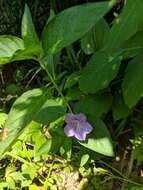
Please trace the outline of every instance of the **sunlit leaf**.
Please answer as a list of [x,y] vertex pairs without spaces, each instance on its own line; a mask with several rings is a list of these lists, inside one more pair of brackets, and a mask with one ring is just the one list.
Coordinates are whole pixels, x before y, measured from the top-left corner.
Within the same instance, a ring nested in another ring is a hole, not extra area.
[[79,141],[80,144],[98,153],[108,156],[114,156],[113,146],[111,140],[110,135],[105,124],[101,121],[103,120],[97,119],[95,117],[90,120],[90,121],[94,129],[92,133],[88,136],[86,141],[85,142]]
[[60,13],[53,18],[45,27],[42,36],[42,44],[45,51],[46,52],[54,53],[69,45],[80,38],[91,29],[93,25],[95,25],[97,21],[101,19],[112,7],[115,1],[104,1],[106,2],[93,3],[89,3],[82,5],[72,7],[65,10]]
[[45,124],[45,122],[49,123],[59,118],[59,117],[64,115],[64,108],[57,102],[51,99],[50,98],[49,91],[40,89],[35,89],[26,92],[17,99],[13,105],[8,116],[8,118],[4,128],[3,127],[3,132],[1,136],[0,147],[0,157],[4,153],[17,138],[22,132],[25,127],[33,120],[40,121],[40,122]]
[[39,40],[36,32],[35,29],[32,19],[32,17],[28,6],[26,5],[25,4],[24,13],[22,19],[22,27],[21,29],[22,37],[24,41],[25,46],[28,46],[26,47],[34,45],[38,46],[37,45],[39,44]]
[[115,20],[110,32],[106,40],[105,47],[106,51],[111,52],[117,49],[127,40],[136,33],[139,29],[143,29],[143,22],[142,18],[143,8],[143,1],[139,0],[134,1],[132,0],[127,0],[125,4],[123,9],[121,13]]
[[1,35],[0,38],[0,64],[3,64],[11,62],[14,55],[18,50],[22,50],[24,49],[24,45],[23,40],[17,37],[8,35]]

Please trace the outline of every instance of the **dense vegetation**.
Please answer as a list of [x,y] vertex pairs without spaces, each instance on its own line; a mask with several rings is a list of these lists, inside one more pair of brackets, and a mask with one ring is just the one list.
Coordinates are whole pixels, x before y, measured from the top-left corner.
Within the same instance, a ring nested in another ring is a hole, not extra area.
[[143,2],[139,0],[109,0],[105,1],[87,0],[49,0],[33,0],[29,1],[15,0],[0,0],[0,190],[7,189],[40,190],[116,190],[143,190],[143,111],[143,38]]

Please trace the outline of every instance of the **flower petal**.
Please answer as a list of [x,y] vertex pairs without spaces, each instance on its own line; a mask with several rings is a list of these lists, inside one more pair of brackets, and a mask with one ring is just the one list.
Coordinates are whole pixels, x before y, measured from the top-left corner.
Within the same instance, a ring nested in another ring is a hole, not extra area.
[[66,113],[65,119],[66,123],[71,123],[74,119],[75,121],[75,115],[72,113],[68,113],[67,115]]
[[93,129],[93,127],[87,122],[85,122],[80,125],[82,125],[82,129],[86,132],[86,134],[90,133]]
[[78,113],[80,114],[76,114],[76,119],[81,122],[86,122],[86,116],[82,113]]
[[69,137],[71,137],[75,135],[75,128],[70,125],[66,125],[64,129],[65,134]]
[[87,135],[85,131],[81,129],[76,131],[74,136],[76,137],[74,138],[78,138],[77,139],[82,141],[86,140],[86,135]]

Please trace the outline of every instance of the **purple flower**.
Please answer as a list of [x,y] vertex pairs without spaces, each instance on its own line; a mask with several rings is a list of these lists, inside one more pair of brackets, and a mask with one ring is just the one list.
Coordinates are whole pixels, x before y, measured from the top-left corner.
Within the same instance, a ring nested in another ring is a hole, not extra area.
[[91,132],[93,128],[92,127],[86,120],[86,116],[82,113],[78,114],[68,113],[65,118],[65,120],[67,124],[64,129],[65,134],[69,137],[74,137],[81,141],[86,139],[86,135],[90,133]]

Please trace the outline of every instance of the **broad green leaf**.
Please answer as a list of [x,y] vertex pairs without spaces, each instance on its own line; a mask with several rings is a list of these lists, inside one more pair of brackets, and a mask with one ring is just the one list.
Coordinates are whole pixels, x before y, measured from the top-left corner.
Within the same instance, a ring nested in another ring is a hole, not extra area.
[[24,13],[22,19],[22,27],[21,29],[22,37],[24,41],[24,43],[26,47],[34,45],[38,46],[37,45],[39,44],[39,40],[35,30],[34,24],[33,23],[31,14],[28,6],[26,5],[25,4]]
[[40,56],[41,48],[38,46],[29,46],[31,47],[26,47],[26,49],[22,50],[18,50],[14,55],[11,61],[17,61],[21,60],[32,59],[38,61]]
[[124,102],[123,98],[121,93],[118,93],[114,94],[114,96],[112,108],[113,115],[114,121],[116,121],[120,119],[126,118],[130,113],[131,111]]
[[88,115],[97,116],[95,117],[100,117],[109,110],[110,107],[112,102],[112,96],[108,93],[101,93],[91,96],[87,96],[81,100],[76,104],[75,111],[79,113],[84,113]]
[[114,23],[111,29],[110,33],[107,38],[107,40],[105,46],[106,50],[111,53],[112,51],[117,49],[118,48],[127,40],[132,36],[140,29],[141,29],[143,22],[142,18],[143,8],[143,1],[139,0],[134,1],[132,0],[128,0],[125,5],[121,14],[116,18]]
[[42,44],[45,52],[54,53],[69,45],[80,38],[92,28],[96,23],[99,20],[110,10],[115,2],[116,1],[104,1],[106,2],[94,3],[89,3],[69,8],[63,11],[54,17],[45,27],[42,36]]
[[3,64],[11,62],[12,58],[14,55],[18,50],[22,50],[24,49],[24,45],[23,40],[14,36],[8,35],[1,35],[0,38],[0,64]]
[[85,142],[79,141],[80,144],[98,153],[108,156],[114,156],[113,147],[111,140],[110,135],[105,124],[104,124],[102,120],[98,119],[95,118],[95,117],[88,121],[92,122],[91,123],[94,129],[92,133],[88,136],[86,141]]
[[[26,92],[17,99],[13,105],[8,116],[8,118],[4,128],[3,127],[3,132],[1,136],[0,147],[0,156],[12,145],[17,138],[22,132],[25,127],[33,120],[37,120],[44,123],[46,122],[49,123],[55,120],[59,117],[64,115],[64,108],[57,102],[51,99],[48,98],[50,98],[49,91],[40,89],[35,89]],[[45,120],[44,116],[45,117],[47,118]]]
[[8,116],[6,113],[0,113],[0,128],[2,128],[3,127]]
[[80,89],[85,92],[94,93],[98,92],[99,90],[103,89],[108,86],[109,83],[114,79],[117,74],[119,69],[120,63],[119,57],[115,55],[116,56],[110,56],[104,52],[100,51],[99,51],[93,55],[89,61],[89,62],[85,68],[83,70],[81,77],[79,81]]
[[53,9],[50,9],[50,14],[46,24],[47,24],[55,17],[55,13]]
[[87,54],[96,53],[94,52],[98,50],[103,46],[104,42],[105,38],[106,40],[106,36],[108,36],[110,30],[108,24],[104,18],[101,19],[100,19],[92,29],[81,39],[81,47],[83,51],[84,51],[86,55]]
[[127,59],[135,56],[142,51],[143,51],[143,31],[138,31],[137,33],[124,43],[123,43],[122,47],[123,51],[123,55],[125,59]]
[[123,91],[123,95],[125,102],[130,108],[134,106],[143,95],[143,58],[142,53],[140,56],[136,56],[134,59],[129,62],[126,70],[125,75],[122,86]]
[[53,99],[48,99],[44,102],[43,106],[42,104],[36,115],[34,119],[36,121],[43,124],[46,124],[56,120],[57,119],[65,114],[65,111],[62,105],[57,101]]
[[66,93],[66,98],[69,102],[70,101],[80,100],[83,95],[83,94],[77,86],[76,86],[72,88],[69,88],[67,94]]
[[25,51],[19,52],[17,53],[16,58],[17,56],[19,60],[28,59],[35,59],[40,57],[40,53],[42,53],[42,49],[40,44],[39,39],[35,30],[34,24],[33,23],[31,14],[28,6],[26,4],[25,6],[24,13],[22,19],[22,25],[21,30],[23,41],[24,41]]

